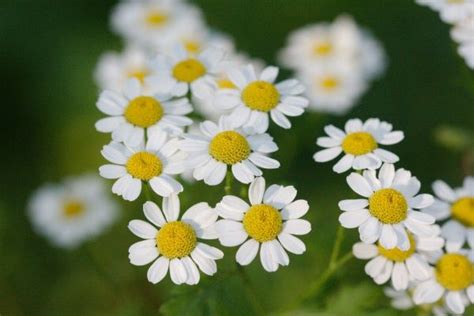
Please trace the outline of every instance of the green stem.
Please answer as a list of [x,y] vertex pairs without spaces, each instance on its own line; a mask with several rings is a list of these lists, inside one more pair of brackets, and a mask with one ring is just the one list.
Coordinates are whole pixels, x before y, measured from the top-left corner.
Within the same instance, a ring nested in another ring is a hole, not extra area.
[[143,184],[143,188],[145,193],[145,197],[146,201],[152,201],[151,191],[150,186],[148,182],[144,182]]
[[340,225],[338,225],[338,228],[336,234],[336,239],[334,244],[333,247],[329,263],[329,267],[333,267],[337,261],[337,260],[339,256],[340,250],[344,236],[344,228]]
[[224,190],[226,195],[230,195],[232,192],[232,186],[233,176],[231,171],[229,169],[226,174]]
[[236,262],[237,270],[238,273],[241,278],[247,293],[247,295],[252,304],[255,311],[256,315],[266,315],[265,311],[259,299],[258,298],[257,292],[243,266],[242,266]]

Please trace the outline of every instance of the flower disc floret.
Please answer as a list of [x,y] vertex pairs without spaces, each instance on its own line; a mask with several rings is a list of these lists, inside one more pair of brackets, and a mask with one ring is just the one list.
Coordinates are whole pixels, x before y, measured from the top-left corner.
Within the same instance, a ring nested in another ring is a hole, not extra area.
[[84,205],[81,201],[72,200],[67,202],[66,202],[63,207],[63,214],[68,218],[73,218],[78,216],[82,214],[85,210]]
[[465,255],[453,253],[449,253],[442,256],[439,260],[436,265],[436,278],[439,283],[444,287],[449,290],[454,291],[459,291],[467,288],[473,283],[474,279],[474,274],[473,265]]
[[378,147],[377,143],[371,133],[365,132],[355,132],[347,135],[344,139],[342,143],[342,148],[346,154],[351,154],[357,156],[366,154],[371,152]]
[[173,69],[173,76],[179,81],[185,82],[189,83],[194,81],[202,76],[206,73],[206,68],[199,60],[192,58],[185,60],[180,62],[175,65]]
[[127,121],[132,124],[140,127],[145,128],[149,127],[155,124],[163,117],[164,111],[162,106],[160,102],[153,97],[145,96],[140,96],[132,100],[131,100],[126,109],[124,115]]
[[264,81],[256,81],[249,84],[242,92],[242,100],[249,109],[265,112],[268,112],[275,108],[279,104],[280,98],[280,94],[274,85],[268,82]]
[[465,197],[459,199],[451,205],[451,210],[452,216],[468,227],[474,227],[474,197]]
[[392,249],[387,249],[383,247],[379,244],[377,246],[379,254],[392,261],[399,262],[403,262],[414,254],[416,250],[416,243],[412,235],[409,234],[410,247],[408,250],[404,251],[396,247]]
[[262,204],[257,205],[253,205],[245,214],[243,220],[244,229],[248,234],[251,237],[255,240],[260,242],[264,242],[274,240],[282,230],[282,218],[279,211],[270,205]]
[[237,132],[233,131],[225,131],[217,134],[211,141],[209,147],[209,152],[212,157],[219,161],[229,165],[235,164],[245,159],[249,156],[251,151],[250,146],[246,138]]
[[128,160],[126,164],[126,168],[127,172],[135,178],[145,181],[148,181],[162,173],[163,166],[162,162],[159,157],[151,153],[147,152],[137,152],[131,156]]
[[398,223],[402,221],[407,217],[408,205],[406,200],[402,193],[394,189],[386,188],[377,191],[373,193],[369,199],[369,212],[381,222],[384,224],[394,224]]
[[173,221],[165,224],[158,232],[156,238],[156,242],[159,252],[168,259],[181,258],[188,256],[194,249],[197,243],[197,238],[194,229],[188,224],[181,221]]

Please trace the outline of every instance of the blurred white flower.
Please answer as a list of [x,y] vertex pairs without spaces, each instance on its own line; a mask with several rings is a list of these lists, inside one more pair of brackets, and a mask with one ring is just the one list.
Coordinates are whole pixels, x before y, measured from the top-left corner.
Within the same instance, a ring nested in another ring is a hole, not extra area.
[[38,233],[45,236],[54,244],[59,247],[68,248],[73,248],[78,246],[83,242],[99,235],[113,223],[118,218],[118,205],[114,202],[106,191],[104,183],[102,179],[94,175],[87,174],[80,176],[67,178],[60,184],[45,184],[34,193],[29,202],[28,214],[33,226]]
[[448,220],[442,226],[442,235],[446,240],[446,247],[448,251],[456,251],[462,248],[467,240],[469,247],[474,248],[474,177],[469,176],[464,179],[463,187],[453,189],[444,182],[440,180],[434,182],[432,187],[436,197],[434,203],[423,211],[435,217],[437,221],[441,221]]
[[216,239],[217,235],[214,228],[218,215],[208,204],[203,202],[191,206],[179,220],[180,204],[177,194],[163,199],[162,210],[154,203],[149,201],[144,204],[143,209],[145,216],[149,222],[141,220],[131,220],[128,226],[131,232],[144,240],[134,243],[129,249],[129,258],[132,265],[142,266],[153,262],[147,271],[147,278],[151,283],[155,284],[161,281],[169,271],[171,279],[175,284],[181,284],[196,285],[200,279],[200,274],[198,268],[204,273],[211,276],[217,272],[216,260],[223,258],[222,251],[199,241],[199,239]]
[[142,189],[142,182],[148,184],[155,193],[163,197],[167,197],[171,195],[180,193],[183,189],[182,185],[171,176],[179,174],[184,171],[184,165],[182,161],[182,155],[178,154],[177,139],[172,139],[168,141],[166,133],[160,133],[148,139],[146,146],[143,143],[136,147],[127,147],[121,143],[113,142],[103,147],[101,154],[113,164],[102,165],[99,169],[100,175],[107,179],[116,179],[111,191],[129,201],[133,201],[137,199],[141,193]]
[[305,252],[307,246],[299,239],[293,235],[307,235],[311,230],[310,222],[301,218],[310,209],[306,200],[294,200],[297,193],[296,189],[292,186],[271,185],[266,190],[264,178],[258,177],[251,183],[248,193],[250,204],[238,197],[230,195],[225,196],[216,206],[216,210],[223,219],[217,221],[216,226],[219,240],[222,245],[229,247],[241,245],[236,254],[236,261],[241,265],[247,265],[252,262],[260,249],[260,260],[264,269],[269,272],[275,272],[279,266],[287,266],[289,262],[288,252],[296,254],[301,254]]
[[316,162],[326,162],[334,159],[344,152],[344,156],[334,165],[333,170],[338,173],[342,173],[352,168],[356,170],[369,169],[377,169],[381,166],[382,162],[390,163],[394,163],[399,160],[398,156],[387,150],[378,147],[381,145],[392,145],[398,143],[403,140],[404,136],[403,131],[392,131],[392,125],[388,123],[375,118],[371,118],[363,122],[359,119],[351,119],[346,122],[344,131],[332,125],[328,125],[324,129],[329,137],[324,136],[317,139],[317,145],[326,148],[315,153],[313,157]]
[[201,122],[200,128],[202,135],[197,135],[187,134],[183,135],[184,139],[179,142],[179,146],[182,151],[186,152],[190,155],[186,160],[186,167],[194,170],[193,175],[196,180],[202,180],[209,185],[219,185],[224,179],[229,166],[235,178],[242,183],[249,183],[253,181],[255,177],[262,176],[262,171],[258,168],[271,169],[279,168],[280,162],[265,155],[277,151],[278,148],[269,134],[262,134],[250,135],[237,128],[225,117],[221,117],[218,125],[210,121]]
[[339,217],[340,224],[346,228],[358,228],[361,240],[366,243],[374,243],[378,241],[383,248],[388,249],[398,248],[404,251],[410,250],[410,242],[408,233],[422,237],[429,237],[433,235],[436,228],[433,224],[436,218],[420,211],[433,203],[433,197],[428,194],[418,194],[421,185],[417,178],[412,176],[409,171],[402,169],[395,170],[394,165],[390,164],[384,164],[377,173],[373,170],[365,170],[362,175],[357,173],[352,173],[345,179],[352,190],[364,198],[344,200],[339,202],[339,207],[343,212]]
[[138,79],[133,78],[127,81],[123,90],[119,92],[108,90],[102,92],[97,103],[99,110],[109,116],[96,122],[95,126],[98,131],[106,133],[112,133],[112,140],[119,142],[124,142],[126,145],[134,147],[144,142],[145,136],[150,138],[160,133],[168,133],[173,136],[181,134],[184,127],[192,124],[192,120],[184,115],[191,113],[192,108],[187,98],[174,98],[170,93],[148,93]]

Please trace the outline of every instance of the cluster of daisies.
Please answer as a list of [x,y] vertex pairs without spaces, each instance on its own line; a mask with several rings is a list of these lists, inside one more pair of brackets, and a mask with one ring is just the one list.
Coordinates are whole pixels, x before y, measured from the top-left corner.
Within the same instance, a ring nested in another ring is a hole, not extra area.
[[366,30],[359,27],[350,16],[342,15],[330,23],[318,23],[305,26],[295,31],[289,35],[286,46],[280,53],[280,62],[285,66],[295,71],[296,75],[308,88],[306,93],[311,102],[310,109],[320,112],[326,112],[339,115],[347,113],[367,90],[371,81],[380,76],[385,68],[385,54],[379,42]]
[[439,13],[440,17],[443,21],[452,25],[451,33],[451,37],[458,45],[458,53],[465,61],[468,66],[472,69],[474,69],[474,0],[416,0],[416,3],[427,6],[433,10]]
[[402,141],[404,136],[403,132],[394,130],[391,124],[375,119],[369,119],[364,122],[358,119],[351,119],[346,122],[343,130],[331,125],[325,127],[326,136],[317,138],[317,144],[324,148],[314,155],[314,159],[318,162],[330,161],[342,155],[332,169],[339,174],[354,169],[346,178],[347,184],[359,197],[340,201],[339,206],[342,212],[338,219],[344,228],[358,228],[361,242],[356,243],[353,247],[353,255],[360,259],[369,260],[365,267],[365,272],[378,284],[384,284],[390,281],[392,287],[386,289],[386,294],[394,299],[393,304],[396,308],[407,309],[419,304],[440,315],[452,313],[463,314],[466,307],[474,303],[474,252],[472,248],[474,244],[474,177],[466,177],[462,187],[453,189],[440,180],[433,184],[434,197],[429,194],[420,194],[420,181],[409,171],[402,168],[396,169],[394,165],[400,158],[382,147],[393,145]]
[[[248,265],[259,255],[261,264],[266,271],[272,272],[289,264],[289,253],[302,254],[306,249],[304,243],[296,236],[310,233],[311,223],[301,218],[310,210],[306,200],[296,199],[297,191],[293,186],[267,185],[262,170],[279,168],[280,163],[270,155],[279,149],[267,130],[271,123],[288,130],[291,126],[290,117],[302,115],[309,102],[302,94],[305,87],[296,79],[277,81],[279,69],[273,66],[264,67],[261,62],[249,60],[246,56],[235,52],[229,38],[208,30],[196,8],[182,1],[153,0],[149,1],[122,1],[113,12],[112,21],[114,30],[124,37],[128,46],[121,54],[107,53],[99,62],[95,78],[102,89],[96,106],[105,116],[96,123],[97,131],[111,134],[111,142],[103,147],[101,153],[109,163],[98,168],[102,177],[115,180],[111,191],[128,201],[134,201],[143,195],[147,201],[143,204],[144,219],[131,220],[128,226],[131,232],[141,239],[129,248],[129,259],[134,266],[150,265],[146,276],[151,283],[158,283],[168,274],[175,284],[198,284],[202,273],[211,276],[217,272],[217,261],[225,255],[216,245],[238,248],[234,259],[241,265]],[[216,206],[201,201],[182,212],[179,195],[184,191],[182,181],[201,181],[210,186],[222,185],[226,194]],[[248,187],[248,193],[234,197],[230,183],[235,180]],[[207,240],[215,240],[212,246]]]

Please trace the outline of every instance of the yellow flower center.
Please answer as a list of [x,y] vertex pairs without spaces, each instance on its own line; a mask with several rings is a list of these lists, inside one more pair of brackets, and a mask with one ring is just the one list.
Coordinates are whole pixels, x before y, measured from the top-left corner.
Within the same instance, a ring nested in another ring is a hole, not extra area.
[[282,230],[282,220],[280,212],[272,206],[264,204],[260,204],[251,206],[244,216],[243,221],[243,225],[245,230],[251,238],[259,242],[264,242],[274,240]]
[[408,250],[404,251],[396,247],[392,249],[387,249],[383,247],[379,244],[377,246],[379,254],[392,261],[398,262],[402,262],[409,258],[410,257],[415,253],[416,247],[415,241],[412,235],[409,234],[410,247]]
[[221,89],[233,89],[237,88],[233,82],[228,79],[221,79],[217,81],[218,87]]
[[206,73],[206,68],[199,60],[192,58],[186,60],[182,61],[175,65],[173,72],[173,76],[179,81],[188,82],[188,83],[192,82],[202,76]]
[[196,53],[200,51],[201,47],[200,43],[198,41],[192,40],[185,40],[184,39],[183,44],[186,50],[190,53]]
[[326,76],[318,81],[319,86],[324,90],[328,91],[332,91],[333,90],[339,86],[340,82],[336,77],[332,76]]
[[196,234],[193,228],[188,224],[181,221],[173,221],[165,224],[158,232],[156,238],[156,244],[161,255],[169,259],[180,258],[188,256],[193,251],[196,246],[197,242]]
[[473,265],[466,256],[460,254],[456,254],[446,254],[441,257],[436,264],[436,268],[435,272],[437,281],[444,287],[449,290],[453,291],[457,291],[465,289],[473,283],[474,279],[474,267]]
[[342,143],[342,148],[346,154],[351,154],[357,156],[366,154],[371,152],[378,147],[377,142],[371,134],[367,132],[355,132],[347,135],[344,139]]
[[470,227],[474,227],[474,197],[465,197],[458,200],[452,204],[451,209],[452,214],[454,218],[455,218],[465,225]]
[[158,10],[154,10],[147,14],[146,18],[145,19],[148,25],[152,26],[153,27],[159,27],[166,23],[168,19],[168,16],[162,12]]
[[130,101],[125,111],[124,115],[127,121],[132,124],[144,128],[146,128],[151,126],[158,122],[162,118],[164,111],[159,101],[152,97],[144,96],[140,96]]
[[407,202],[403,194],[396,190],[389,188],[379,190],[372,194],[369,200],[369,210],[371,214],[375,217],[381,222],[385,224],[394,224],[398,223],[402,221],[406,218],[407,214],[408,206]]
[[138,79],[141,83],[144,83],[145,78],[149,75],[149,72],[145,69],[137,69],[132,71],[131,70],[128,74],[129,79],[130,78],[134,78]]
[[233,131],[225,131],[217,134],[211,141],[209,147],[209,152],[212,157],[219,161],[224,163],[228,165],[232,165],[244,160],[249,156],[251,151],[250,146],[246,138],[237,132]]
[[147,152],[137,152],[131,156],[128,160],[126,164],[126,168],[127,172],[135,178],[145,181],[147,181],[161,174],[163,167],[161,160],[155,155],[151,153]]
[[329,42],[319,42],[321,43],[316,43],[313,47],[313,54],[317,56],[325,56],[331,53],[333,49],[333,47],[331,43]]
[[263,81],[256,81],[247,85],[247,87],[243,90],[242,95],[242,100],[250,109],[264,112],[268,112],[277,106],[280,100],[280,93],[273,84]]
[[74,218],[79,216],[84,213],[85,209],[83,203],[80,202],[75,200],[70,200],[65,203],[63,207],[63,213],[66,218]]

